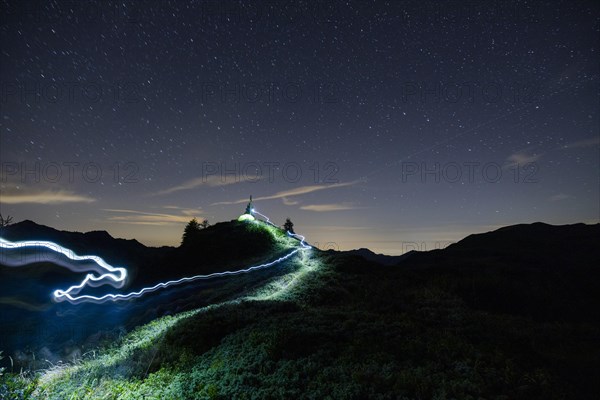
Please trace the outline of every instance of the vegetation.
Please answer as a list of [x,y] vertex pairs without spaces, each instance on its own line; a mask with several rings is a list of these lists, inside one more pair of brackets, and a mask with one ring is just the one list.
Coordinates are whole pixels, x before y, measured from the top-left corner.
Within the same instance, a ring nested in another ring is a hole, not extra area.
[[193,242],[197,241],[198,235],[200,231],[200,224],[196,218],[189,221],[184,230],[182,241],[182,246],[186,246]]
[[[387,268],[360,258],[312,250],[295,257],[288,273],[273,278],[241,298],[200,309],[158,319],[131,332],[117,344],[78,364],[53,368],[33,378],[19,378],[24,384],[34,388],[33,397],[45,399],[322,399],[552,399],[593,398],[600,390],[600,367],[597,274],[586,260],[574,262],[562,273],[551,265],[539,266],[553,272],[542,277],[513,259],[505,262],[482,257],[471,264],[454,256],[450,261],[434,258]],[[289,240],[279,229],[271,228],[277,240]]]
[[283,226],[283,228],[284,230],[293,234],[295,233],[293,227],[294,225],[290,219],[291,218],[287,218]]
[[199,234],[202,229],[206,229],[211,225],[207,219],[203,219],[200,223],[196,218],[192,218],[194,219],[190,220],[184,229],[182,240],[182,246],[187,246],[192,245],[198,241],[200,236]]
[[0,214],[0,228],[2,228],[11,225],[13,220],[13,217],[9,215],[5,218]]
[[[0,366],[0,399],[7,400],[17,400],[30,398],[37,385],[37,377],[26,377],[26,375],[22,373],[21,374],[5,373],[5,368]],[[3,358],[2,353],[0,350],[0,362]]]

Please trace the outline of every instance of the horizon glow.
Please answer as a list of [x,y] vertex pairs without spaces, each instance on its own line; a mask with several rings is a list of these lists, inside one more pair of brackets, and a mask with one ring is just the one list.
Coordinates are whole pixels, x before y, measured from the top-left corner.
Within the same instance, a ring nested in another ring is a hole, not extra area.
[[[292,236],[300,241],[300,246],[281,257],[266,263],[236,270],[219,272],[203,275],[197,275],[158,283],[153,286],[144,288],[127,294],[109,293],[99,297],[90,295],[77,296],[86,286],[97,287],[108,284],[116,288],[123,288],[128,275],[126,269],[121,267],[115,267],[109,264],[100,257],[92,255],[79,256],[69,249],[50,241],[29,241],[11,242],[0,237],[0,249],[13,249],[33,247],[42,247],[59,253],[74,261],[90,260],[95,262],[99,267],[108,272],[98,275],[88,274],[82,282],[65,290],[57,289],[52,292],[52,299],[57,302],[67,301],[72,304],[87,302],[99,304],[110,301],[128,300],[141,297],[145,294],[169,287],[198,280],[243,274],[276,265],[292,257],[300,251],[312,248],[312,246],[306,244],[304,236],[287,232],[288,236]],[[264,214],[257,213],[267,219],[266,223],[273,225]],[[22,265],[32,263],[25,261]]]

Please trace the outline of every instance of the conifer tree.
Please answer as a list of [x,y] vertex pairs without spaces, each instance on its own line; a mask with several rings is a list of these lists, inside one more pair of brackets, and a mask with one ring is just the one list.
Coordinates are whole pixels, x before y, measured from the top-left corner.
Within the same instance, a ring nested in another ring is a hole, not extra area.
[[182,239],[182,245],[187,245],[185,244],[193,243],[195,239],[200,231],[200,225],[197,220],[196,218],[193,218],[185,227]]

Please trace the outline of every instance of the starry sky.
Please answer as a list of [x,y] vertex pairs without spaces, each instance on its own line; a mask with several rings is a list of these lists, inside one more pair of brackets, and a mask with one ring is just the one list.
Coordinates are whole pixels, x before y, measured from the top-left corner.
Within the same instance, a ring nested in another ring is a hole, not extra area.
[[185,223],[193,217],[216,222],[234,219],[243,212],[249,195],[254,195],[255,207],[278,224],[291,217],[297,231],[318,247],[344,250],[362,247],[389,254],[442,247],[471,233],[488,231],[504,225],[541,221],[554,224],[599,222],[599,3],[594,1],[325,1],[295,2],[277,1],[1,1],[0,58],[0,213],[59,228],[79,231],[106,230],[116,237],[135,238],[148,245],[178,245]]

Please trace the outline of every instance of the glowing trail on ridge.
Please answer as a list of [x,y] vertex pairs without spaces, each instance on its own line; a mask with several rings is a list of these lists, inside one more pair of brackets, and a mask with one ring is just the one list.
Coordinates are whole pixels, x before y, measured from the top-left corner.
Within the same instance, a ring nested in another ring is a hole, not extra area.
[[[0,249],[14,249],[32,247],[42,247],[59,253],[74,261],[90,260],[95,262],[101,269],[108,272],[98,275],[88,274],[82,282],[65,290],[57,289],[52,292],[53,300],[58,302],[67,301],[73,304],[85,302],[90,302],[99,304],[108,301],[128,300],[140,297],[147,293],[172,286],[199,280],[243,274],[273,266],[290,258],[302,250],[311,249],[310,245],[306,244],[304,236],[287,232],[288,236],[292,236],[300,241],[300,246],[281,257],[270,262],[232,271],[217,272],[205,275],[197,275],[159,283],[153,286],[144,288],[127,294],[114,294],[110,293],[99,297],[90,295],[77,296],[86,286],[97,287],[108,284],[116,288],[123,287],[127,278],[127,269],[119,267],[114,267],[104,261],[100,256],[78,256],[71,250],[49,241],[29,241],[13,242],[0,238]],[[274,226],[267,217],[253,209],[252,212],[260,215],[267,219],[266,223]]]
[[251,210],[253,214],[257,214],[266,219],[266,221],[263,221],[270,225],[276,227],[278,227],[270,221],[269,217],[268,217],[261,213],[256,210],[257,209],[252,208],[252,210]]
[[[305,237],[302,235],[297,234],[287,231],[285,232],[290,236],[294,237],[299,240],[302,247],[306,249],[307,248],[311,248],[311,246],[306,244],[305,241]],[[257,214],[261,216],[267,220],[263,221],[274,227],[278,228],[276,225],[271,222],[270,221],[269,217],[257,211],[254,208],[251,210],[253,214]]]

